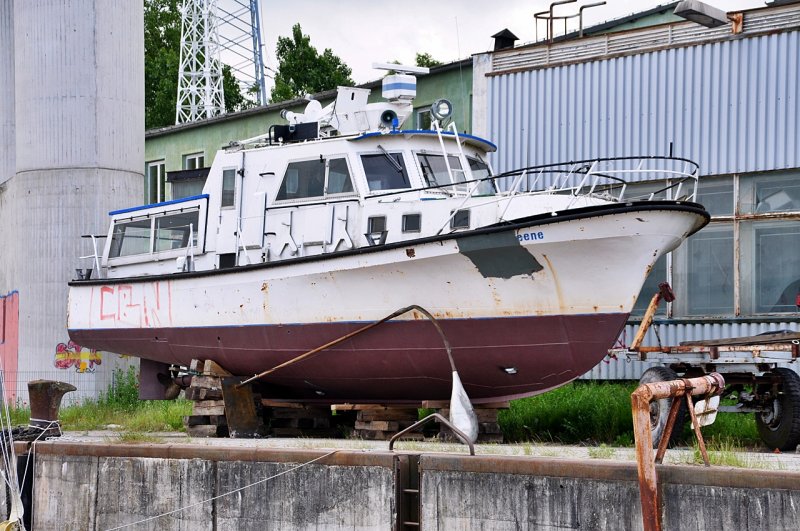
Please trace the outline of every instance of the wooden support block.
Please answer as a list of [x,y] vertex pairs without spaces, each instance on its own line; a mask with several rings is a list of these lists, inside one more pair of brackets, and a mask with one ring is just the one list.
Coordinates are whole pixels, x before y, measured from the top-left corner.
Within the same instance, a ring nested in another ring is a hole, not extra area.
[[199,373],[203,372],[204,365],[204,361],[203,360],[193,359],[190,363],[190,371],[195,373]]
[[192,411],[194,415],[224,415],[225,411],[224,400],[204,400],[194,402]]
[[221,377],[228,377],[233,375],[215,362],[211,360],[205,360],[202,373],[205,375]]
[[217,400],[222,399],[222,392],[221,388],[209,388],[191,387],[185,390],[185,397],[189,400]]
[[414,421],[414,422],[418,420],[418,410],[416,409],[388,409],[379,411],[375,410],[363,410],[358,412],[357,416],[357,420],[366,421],[381,420]]
[[355,429],[359,430],[378,431],[390,431],[395,432],[399,431],[399,423],[395,421],[370,421],[366,422],[357,420],[355,423]]
[[196,375],[192,377],[192,381],[189,388],[198,388],[217,389],[221,390],[222,388],[221,378],[216,376],[198,376]]

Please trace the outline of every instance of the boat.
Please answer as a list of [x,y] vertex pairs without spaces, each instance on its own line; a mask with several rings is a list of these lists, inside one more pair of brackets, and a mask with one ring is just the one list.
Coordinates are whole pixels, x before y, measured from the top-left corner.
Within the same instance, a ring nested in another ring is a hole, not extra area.
[[[368,103],[369,90],[341,86],[332,105],[310,100],[303,113],[283,112],[286,124],[273,126],[261,136],[233,142],[217,152],[201,195],[112,211],[106,237],[93,237],[92,268],[81,268],[69,287],[68,336],[81,347],[141,357],[142,392],[195,359],[212,360],[236,376],[253,376],[347,335],[347,339],[256,380],[264,397],[297,402],[410,404],[450,398],[451,368],[442,338],[448,342],[464,387],[475,404],[503,401],[542,393],[578,378],[602,360],[623,328],[645,280],[655,261],[709,222],[708,212],[695,201],[700,170],[691,160],[669,157],[604,158],[528,167],[495,175],[488,156],[497,149],[491,141],[458,131],[451,118],[453,105],[445,99],[434,102],[432,130],[401,129],[413,109],[415,76],[402,71],[383,78],[384,102]],[[663,189],[637,198],[630,183],[640,180],[668,179]],[[354,332],[410,305],[426,310],[411,310],[351,337]]]

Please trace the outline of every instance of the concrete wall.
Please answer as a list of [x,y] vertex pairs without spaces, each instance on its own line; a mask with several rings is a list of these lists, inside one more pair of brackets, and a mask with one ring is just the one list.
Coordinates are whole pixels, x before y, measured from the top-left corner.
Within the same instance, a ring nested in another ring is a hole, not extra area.
[[[601,460],[581,461],[503,457],[481,459],[429,454],[421,456],[422,528],[457,530],[484,529],[488,530],[625,529],[643,529],[636,463]],[[658,477],[663,503],[663,528],[705,530],[728,529],[795,529],[800,518],[800,472],[757,471],[720,467],[711,468],[669,465],[658,467]]]
[[[24,382],[37,378],[64,379],[78,386],[80,393],[67,396],[68,401],[84,392],[92,396],[110,380],[99,376],[109,376],[119,357],[88,352],[68,340],[66,329],[67,282],[75,276],[75,267],[90,267],[77,257],[89,254],[89,245],[80,235],[106,233],[109,210],[141,198],[144,162],[143,15],[142,0],[114,4],[98,0],[28,0],[3,3],[0,13],[0,66],[4,71],[2,86],[6,85],[8,26],[13,19],[13,67],[15,174],[3,184],[0,205],[0,294],[19,291],[19,327],[18,374],[6,374],[7,383],[17,387],[18,398],[24,400],[27,390]],[[57,352],[76,362],[81,356],[92,359],[87,371],[71,363],[58,366]],[[0,117],[7,115],[5,102],[0,107]],[[8,91],[3,86],[3,97],[7,100]]]
[[[402,483],[414,469],[412,456],[379,451],[341,451],[326,456],[327,450],[265,449],[252,442],[245,445],[123,445],[64,442],[37,443],[34,482],[34,527],[38,529],[106,529],[186,508],[138,527],[164,529],[396,529],[403,500],[401,490],[413,483]],[[636,464],[631,462],[437,454],[419,455],[421,529],[473,530],[642,529]],[[800,517],[800,472],[768,471],[713,467],[667,465],[657,468],[663,501],[663,529],[795,529]],[[292,467],[320,457],[319,461],[291,471]]]
[[[0,185],[12,177],[15,171],[15,143],[14,78],[14,59],[13,2],[5,1],[0,3],[0,81],[0,133]],[[2,271],[0,271],[0,292],[3,288],[3,278]],[[2,235],[0,235],[0,245],[2,242]]]
[[[326,451],[264,450],[253,448],[172,447],[167,445],[129,445],[125,446],[60,444],[45,443],[37,446],[35,471],[33,524],[35,529],[107,529],[136,522],[181,508],[188,509],[130,528],[175,530],[232,529],[242,530],[283,529],[391,529],[396,519],[394,499],[396,461],[399,456],[382,452],[362,453],[340,453],[270,480],[266,479],[288,471],[299,464],[324,455]],[[232,493],[212,501],[207,501],[223,493]],[[253,483],[251,488],[236,490]]]

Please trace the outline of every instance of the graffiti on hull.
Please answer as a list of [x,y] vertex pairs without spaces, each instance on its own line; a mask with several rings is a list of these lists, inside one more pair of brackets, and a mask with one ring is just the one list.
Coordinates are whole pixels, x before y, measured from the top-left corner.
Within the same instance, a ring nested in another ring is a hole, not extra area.
[[171,286],[169,282],[150,282],[146,283],[111,285],[104,285],[96,289],[92,286],[92,304],[90,308],[90,319],[97,319],[108,322],[114,326],[144,328],[167,326],[172,323],[172,297]]
[[98,365],[102,365],[102,357],[101,353],[93,349],[88,349],[81,346],[72,341],[65,343],[59,343],[56,347],[56,351],[54,361],[54,366],[59,369],[66,370],[74,367],[75,371],[79,373],[93,373]]

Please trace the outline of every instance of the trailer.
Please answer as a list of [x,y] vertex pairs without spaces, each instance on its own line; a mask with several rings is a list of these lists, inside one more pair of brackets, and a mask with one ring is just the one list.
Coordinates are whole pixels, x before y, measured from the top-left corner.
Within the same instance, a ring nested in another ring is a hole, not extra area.
[[[718,412],[754,414],[760,438],[769,448],[784,451],[794,451],[800,443],[800,376],[796,371],[800,366],[800,333],[792,331],[772,332],[755,336],[699,341],[687,341],[675,346],[641,346],[644,336],[650,326],[658,304],[662,299],[668,301],[675,300],[669,284],[659,284],[659,292],[654,295],[631,345],[609,350],[611,355],[623,359],[652,362],[662,364],[644,371],[639,383],[649,383],[702,376],[715,372],[724,375],[725,385],[721,398],[727,404],[718,406]],[[672,399],[665,399],[651,403],[650,415],[654,444],[658,444],[667,422]],[[676,425],[681,426],[688,413],[684,404],[679,411]],[[673,430],[672,437],[681,431]]]

